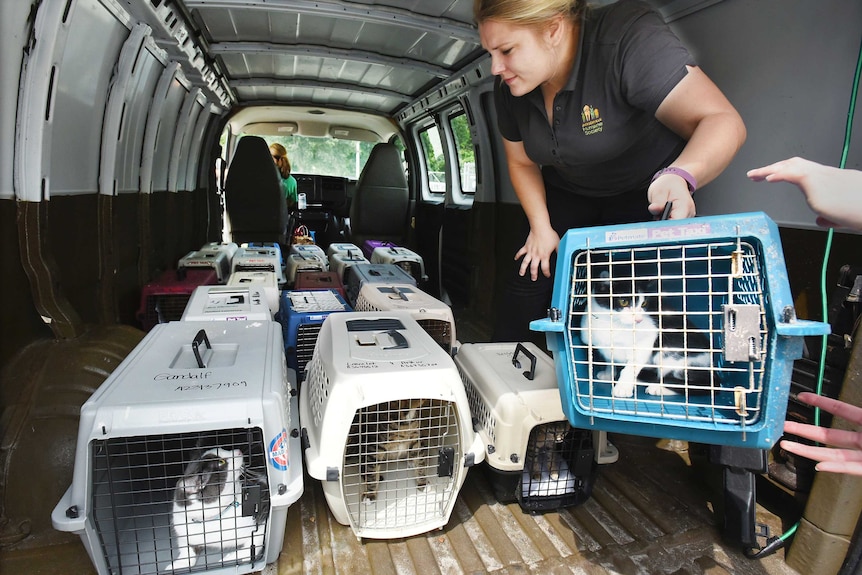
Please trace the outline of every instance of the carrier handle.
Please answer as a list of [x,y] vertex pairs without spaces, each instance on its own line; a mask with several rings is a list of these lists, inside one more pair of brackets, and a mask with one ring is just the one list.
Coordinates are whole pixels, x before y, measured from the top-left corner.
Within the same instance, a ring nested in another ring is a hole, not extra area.
[[211,350],[212,348],[204,329],[200,329],[196,335],[192,342],[192,348],[198,367],[202,369],[206,367],[201,356],[199,348],[201,343],[205,344],[207,349]]
[[537,360],[535,355],[526,349],[520,341],[516,346],[512,359],[512,365],[519,369],[522,367],[521,363],[518,359],[518,354],[522,353],[530,359],[530,369],[523,372],[524,377],[531,381],[534,379]]
[[395,345],[383,349],[406,349],[410,347],[408,342],[405,336],[396,330],[390,330],[386,333],[395,341]]

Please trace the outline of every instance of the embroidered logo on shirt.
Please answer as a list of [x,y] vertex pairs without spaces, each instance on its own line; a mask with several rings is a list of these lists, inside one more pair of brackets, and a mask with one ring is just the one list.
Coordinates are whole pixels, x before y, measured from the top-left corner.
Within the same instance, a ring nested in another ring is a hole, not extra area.
[[589,135],[602,132],[603,130],[603,121],[600,115],[598,108],[588,105],[584,105],[581,112],[582,124],[582,128],[585,135]]

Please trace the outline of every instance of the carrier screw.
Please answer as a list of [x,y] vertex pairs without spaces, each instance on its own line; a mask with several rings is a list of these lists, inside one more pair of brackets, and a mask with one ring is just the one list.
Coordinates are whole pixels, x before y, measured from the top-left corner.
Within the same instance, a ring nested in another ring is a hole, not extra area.
[[277,490],[277,491],[279,495],[284,495],[282,494],[286,493],[287,489],[286,485],[282,484],[279,484]]
[[66,517],[71,519],[75,519],[79,517],[79,510],[77,505],[74,505],[69,507],[66,511]]
[[291,437],[295,438],[299,436],[299,432],[298,429],[294,428],[295,429],[292,429],[290,434],[291,436]]
[[561,320],[562,315],[560,309],[555,307],[548,308],[548,316],[551,321],[557,322]]
[[518,455],[513,453],[513,454],[510,455],[510,461],[513,463],[518,463],[519,461],[519,457]]
[[488,454],[492,454],[495,453],[495,446],[489,444],[487,447],[487,452]]

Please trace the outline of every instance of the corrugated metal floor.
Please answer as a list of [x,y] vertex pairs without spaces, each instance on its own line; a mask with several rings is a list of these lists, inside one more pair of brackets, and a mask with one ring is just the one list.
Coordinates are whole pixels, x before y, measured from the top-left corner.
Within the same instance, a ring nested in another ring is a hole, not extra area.
[[[720,479],[703,472],[708,466],[690,465],[685,443],[626,436],[611,436],[620,451],[620,461],[600,468],[592,498],[581,506],[538,515],[523,513],[517,504],[502,505],[495,500],[490,482],[480,466],[470,470],[449,523],[446,528],[406,539],[358,541],[350,528],[336,523],[327,506],[319,482],[308,480],[303,498],[289,508],[283,552],[277,563],[266,568],[265,575],[311,574],[402,574],[520,573],[656,575],[765,575],[799,575],[783,563],[783,550],[762,560],[746,559],[737,547],[723,543],[716,525],[712,502],[720,492]],[[12,575],[86,574],[95,573],[81,544],[76,540],[68,544],[20,551],[5,551],[0,558],[0,572]],[[777,535],[782,530],[781,517],[759,505],[758,521],[768,524]]]

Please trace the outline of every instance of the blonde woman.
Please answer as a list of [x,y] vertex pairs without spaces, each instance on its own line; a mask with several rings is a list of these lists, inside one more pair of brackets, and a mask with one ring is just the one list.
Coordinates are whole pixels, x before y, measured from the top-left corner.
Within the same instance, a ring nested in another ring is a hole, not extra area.
[[551,297],[553,268],[560,236],[569,228],[650,220],[671,201],[670,218],[685,218],[695,216],[694,190],[714,179],[730,162],[744,141],[746,132],[741,117],[717,87],[695,63],[690,54],[657,13],[641,1],[625,0],[589,10],[583,0],[474,0],[474,14],[483,46],[491,55],[491,71],[497,78],[494,90],[498,127],[503,140],[510,178],[527,220],[524,245],[515,253],[516,266],[502,299],[494,340],[519,341],[530,338],[529,321],[545,316]]
[[286,201],[289,208],[296,204],[297,198],[297,181],[291,174],[291,165],[287,156],[287,152],[284,146],[278,143],[272,143],[269,147],[273,160],[278,168],[280,174],[282,178],[282,187],[284,191]]

